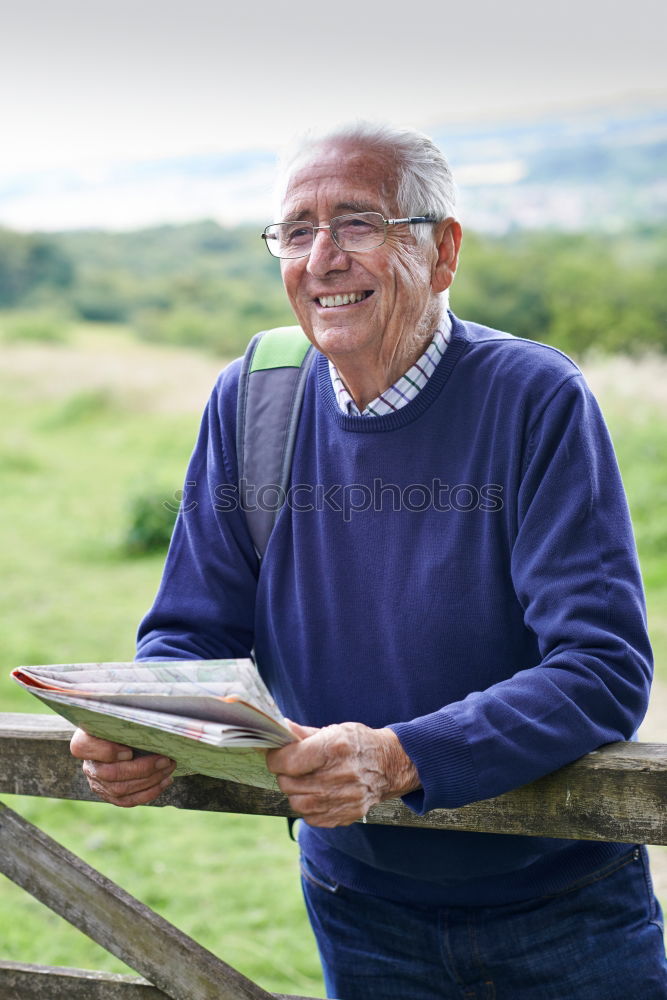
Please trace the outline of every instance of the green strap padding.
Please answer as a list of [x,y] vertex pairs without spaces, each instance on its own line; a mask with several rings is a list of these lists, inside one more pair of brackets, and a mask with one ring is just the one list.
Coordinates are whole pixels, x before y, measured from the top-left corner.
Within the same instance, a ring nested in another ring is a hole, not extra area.
[[250,372],[287,367],[300,367],[311,344],[299,326],[276,328],[266,331],[261,338],[253,355]]

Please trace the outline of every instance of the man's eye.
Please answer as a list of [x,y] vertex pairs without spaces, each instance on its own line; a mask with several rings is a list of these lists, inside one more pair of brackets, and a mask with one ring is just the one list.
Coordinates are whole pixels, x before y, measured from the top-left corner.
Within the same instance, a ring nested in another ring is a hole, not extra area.
[[363,219],[356,219],[352,218],[341,223],[337,226],[338,233],[343,236],[357,236],[369,233],[374,227],[367,221]]
[[288,228],[283,231],[283,241],[292,245],[297,245],[307,241],[311,238],[312,230],[310,227],[296,227]]

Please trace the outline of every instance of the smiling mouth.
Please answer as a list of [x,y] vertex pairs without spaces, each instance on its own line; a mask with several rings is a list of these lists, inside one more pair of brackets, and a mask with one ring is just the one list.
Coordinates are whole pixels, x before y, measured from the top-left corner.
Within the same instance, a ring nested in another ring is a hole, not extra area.
[[374,293],[371,289],[366,291],[346,293],[341,293],[333,295],[317,297],[315,300],[322,308],[328,308],[352,305],[356,304],[366,299]]

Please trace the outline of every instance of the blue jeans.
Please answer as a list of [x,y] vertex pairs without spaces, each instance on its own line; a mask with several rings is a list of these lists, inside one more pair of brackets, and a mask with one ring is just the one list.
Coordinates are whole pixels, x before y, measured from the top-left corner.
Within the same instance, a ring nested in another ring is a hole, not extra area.
[[302,858],[302,881],[306,903],[320,953],[328,996],[340,1000],[509,1000],[667,1000],[667,977],[661,911],[653,893],[645,848],[636,848],[557,894],[506,906],[463,908],[409,906],[355,892],[329,882],[306,858]]

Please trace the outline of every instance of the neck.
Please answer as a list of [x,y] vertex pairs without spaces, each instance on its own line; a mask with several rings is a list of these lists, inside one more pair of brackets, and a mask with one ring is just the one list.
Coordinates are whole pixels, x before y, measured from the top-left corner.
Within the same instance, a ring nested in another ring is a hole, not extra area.
[[343,355],[331,358],[347,390],[361,413],[371,401],[375,399],[396,382],[422,355],[431,341],[441,318],[441,308],[435,308],[428,311],[412,334],[406,333],[399,341],[396,349],[391,356],[385,357],[382,353],[376,354],[365,353],[360,355],[356,352],[352,355]]
[[401,355],[400,359],[389,359],[389,363],[383,358],[360,358],[357,354],[354,358],[332,359],[345,386],[360,412],[374,399],[379,396],[409,370],[423,353],[432,338],[431,334],[424,341],[414,345],[412,351]]

